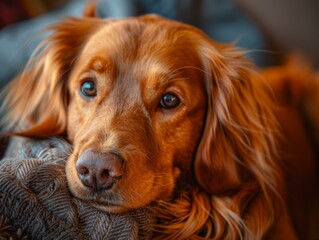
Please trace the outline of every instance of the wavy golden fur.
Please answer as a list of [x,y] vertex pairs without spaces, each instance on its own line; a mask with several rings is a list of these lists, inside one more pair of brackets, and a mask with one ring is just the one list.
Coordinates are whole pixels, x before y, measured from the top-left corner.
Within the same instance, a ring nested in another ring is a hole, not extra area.
[[[66,170],[71,191],[75,196],[94,203],[101,209],[115,213],[149,205],[159,219],[154,227],[157,239],[275,239],[284,236],[294,240],[294,235],[285,206],[284,181],[277,149],[279,136],[278,125],[272,110],[270,101],[261,81],[252,81],[252,65],[242,56],[242,52],[230,46],[215,43],[194,27],[151,15],[141,17],[116,20],[109,19],[105,20],[93,18],[70,19],[51,27],[52,33],[38,49],[24,71],[2,92],[1,125],[5,133],[36,138],[65,135],[74,146],[74,152],[68,161]],[[111,152],[125,161],[125,174],[108,189],[96,193],[82,184],[74,167],[85,152],[92,148],[101,155]],[[88,99],[82,96],[80,89],[88,79],[97,85],[97,95]],[[180,99],[179,105],[167,109],[158,106],[167,92]]]

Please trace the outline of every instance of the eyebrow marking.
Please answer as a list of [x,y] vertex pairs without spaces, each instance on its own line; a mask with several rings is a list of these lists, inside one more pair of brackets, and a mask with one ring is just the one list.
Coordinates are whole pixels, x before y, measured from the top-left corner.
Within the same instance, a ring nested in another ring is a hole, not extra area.
[[100,73],[113,70],[112,69],[112,67],[109,61],[104,58],[100,56],[99,57],[95,57],[95,58],[91,60],[89,67],[93,70]]
[[93,64],[93,69],[96,71],[101,71],[103,67],[103,64],[101,59],[96,59],[95,61],[94,59],[92,66]]

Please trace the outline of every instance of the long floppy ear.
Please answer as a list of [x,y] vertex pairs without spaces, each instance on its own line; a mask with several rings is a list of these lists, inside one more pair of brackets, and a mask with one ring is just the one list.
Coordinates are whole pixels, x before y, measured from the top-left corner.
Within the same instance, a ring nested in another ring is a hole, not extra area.
[[214,194],[221,194],[237,190],[249,185],[255,184],[267,193],[269,189],[273,189],[278,188],[279,174],[278,163],[275,162],[276,136],[277,126],[276,121],[270,107],[269,99],[261,90],[261,86],[256,86],[257,82],[252,82],[250,75],[251,64],[243,58],[241,52],[229,46],[219,46],[216,49],[211,42],[202,46],[200,51],[203,57],[204,68],[207,74],[206,83],[208,99],[208,110],[206,119],[206,123],[195,161],[195,175],[200,186],[207,191]]
[[0,111],[1,116],[0,123],[3,132],[10,134],[14,134],[32,137],[45,137],[62,134],[66,131],[66,110],[68,102],[67,83],[69,75],[77,59],[76,59],[83,45],[88,37],[102,25],[105,21],[95,18],[84,18],[80,19],[70,18],[53,26],[49,29],[52,33],[37,49],[31,58],[23,73],[11,82],[4,90],[1,94],[2,101]]
[[270,100],[263,88],[261,82],[253,82],[250,73],[251,66],[248,61],[243,58],[240,52],[231,47],[219,46],[215,48],[216,44],[203,44],[200,50],[203,58],[204,69],[206,73],[206,84],[208,100],[208,106],[205,127],[201,141],[199,145],[194,164],[196,178],[200,188],[209,195],[212,202],[212,213],[217,232],[230,239],[244,238],[251,239],[262,239],[274,223],[278,221],[280,210],[283,214],[285,207],[282,203],[283,192],[281,168],[276,150],[278,137],[277,124],[271,108]]

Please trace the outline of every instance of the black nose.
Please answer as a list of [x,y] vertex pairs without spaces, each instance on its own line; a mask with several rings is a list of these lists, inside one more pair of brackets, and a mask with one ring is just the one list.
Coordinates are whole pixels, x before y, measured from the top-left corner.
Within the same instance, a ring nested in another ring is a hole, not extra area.
[[115,154],[111,153],[100,153],[89,149],[82,153],[79,157],[76,164],[76,168],[79,178],[84,185],[96,191],[98,191],[111,188],[116,181],[121,178],[124,172],[124,160],[119,156]]

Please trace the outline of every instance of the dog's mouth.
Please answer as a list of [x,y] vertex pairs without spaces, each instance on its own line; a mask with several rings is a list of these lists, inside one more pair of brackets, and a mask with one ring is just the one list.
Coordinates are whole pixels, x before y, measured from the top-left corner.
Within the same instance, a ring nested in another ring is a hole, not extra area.
[[[139,188],[139,191],[134,189],[135,184],[130,181],[125,178],[121,178],[112,188],[98,191],[83,185],[79,180],[77,184],[73,184],[70,188],[73,195],[77,198],[102,211],[114,214],[122,213],[146,206],[155,199],[155,197],[159,195],[158,190],[159,187],[150,183],[155,181],[153,179],[149,179],[148,184],[142,188]],[[131,182],[132,185],[128,184],[128,182]]]
[[[174,180],[171,173],[167,168],[167,171],[155,169],[150,167],[142,163],[147,162],[138,154],[130,155],[130,157],[125,158],[120,155],[112,153],[100,153],[90,149],[80,154],[74,154],[67,162],[66,169],[69,186],[71,192],[76,198],[80,199],[101,210],[113,213],[120,213],[145,206],[159,197],[165,197],[170,194],[171,190],[174,186]],[[138,161],[134,159],[143,159]]]
[[119,195],[116,191],[110,190],[95,191],[92,189],[88,188],[84,188],[81,194],[75,193],[74,194],[77,198],[83,200],[89,204],[99,209],[110,212],[114,212],[114,209],[119,209],[116,212],[122,209],[126,209],[125,205],[123,204],[123,200],[120,194]]

